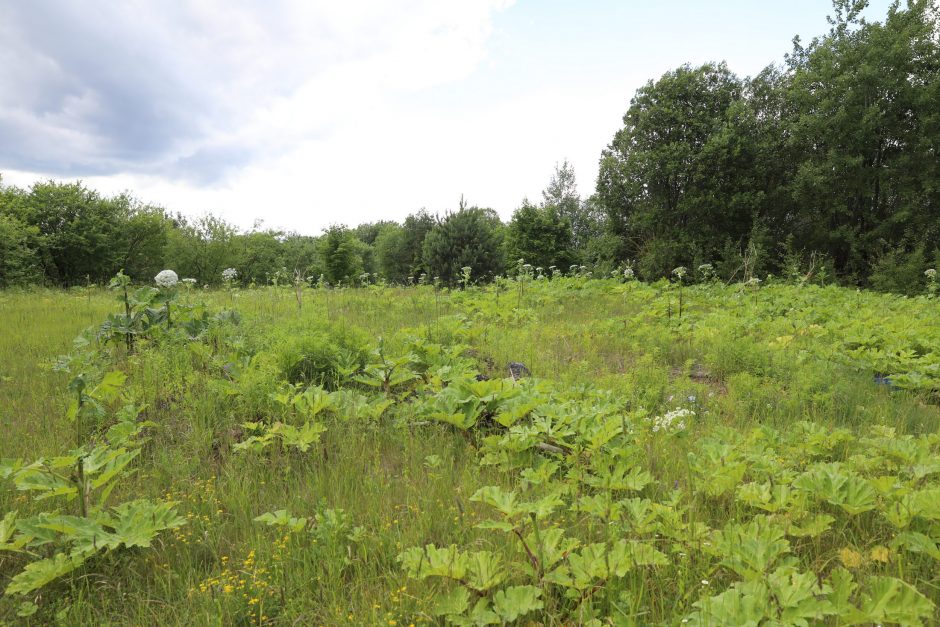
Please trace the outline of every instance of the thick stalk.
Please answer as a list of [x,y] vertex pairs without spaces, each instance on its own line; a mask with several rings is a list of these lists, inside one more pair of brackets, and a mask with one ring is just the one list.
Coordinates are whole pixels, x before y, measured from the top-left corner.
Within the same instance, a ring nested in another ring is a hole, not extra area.
[[83,394],[83,389],[78,389],[78,409],[76,413],[76,447],[79,452],[76,464],[76,478],[79,500],[80,515],[87,518],[87,497],[84,473],[83,454],[81,448],[83,444],[83,405],[84,401]]
[[125,334],[126,346],[129,354],[133,352],[133,337],[130,331],[131,317],[131,311],[126,284],[123,289],[125,312],[125,323],[128,328]]

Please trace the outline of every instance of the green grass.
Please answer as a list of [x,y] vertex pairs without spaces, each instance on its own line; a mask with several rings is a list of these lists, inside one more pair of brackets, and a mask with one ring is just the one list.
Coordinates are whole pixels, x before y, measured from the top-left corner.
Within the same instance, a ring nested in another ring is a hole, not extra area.
[[[106,347],[108,366],[128,374],[124,396],[146,405],[145,418],[154,422],[132,474],[109,496],[111,504],[135,498],[173,500],[188,524],[160,534],[151,547],[114,551],[30,595],[0,597],[0,621],[75,624],[435,624],[434,601],[457,585],[439,577],[409,577],[396,557],[411,547],[456,545],[460,551],[493,551],[507,566],[506,585],[539,585],[544,606],[522,619],[548,625],[587,623],[593,614],[623,624],[674,624],[696,612],[693,604],[730,588],[743,577],[703,544],[706,535],[762,514],[739,493],[740,484],[793,479],[820,462],[838,462],[869,483],[893,472],[909,492],[935,488],[940,469],[908,483],[902,465],[868,438],[872,424],[915,436],[939,465],[938,362],[940,358],[940,303],[831,288],[770,285],[755,289],[719,285],[684,288],[681,318],[675,286],[567,279],[502,291],[437,292],[432,288],[305,291],[300,309],[292,291],[257,290],[183,293],[180,301],[238,310],[242,324],[214,327],[205,341],[154,340],[128,356],[122,346]],[[327,429],[310,452],[238,452],[232,447],[247,437],[243,422],[279,419],[281,410],[268,396],[285,383],[278,361],[299,338],[318,335],[332,339],[351,334],[369,350],[381,345],[388,356],[404,355],[412,343],[464,344],[476,369],[495,379],[508,377],[507,361],[524,361],[540,384],[531,393],[545,413],[579,419],[572,442],[584,452],[566,457],[532,449],[506,455],[506,430],[484,419],[467,431],[428,418],[423,403],[440,388],[403,386],[392,392],[393,406],[378,419],[353,419],[339,412],[316,417]],[[74,428],[66,418],[68,376],[48,367],[83,329],[121,309],[111,292],[0,292],[0,457],[30,459],[61,454],[74,446]],[[520,500],[542,498],[557,489],[565,506],[539,519],[544,529],[559,528],[585,545],[628,537],[661,550],[669,565],[633,566],[625,577],[601,579],[588,595],[529,575],[517,536],[475,526],[499,515],[472,497],[484,485],[518,492]],[[844,564],[863,589],[878,576],[903,579],[933,604],[940,604],[939,560],[891,543],[901,533],[880,514],[901,492],[893,488],[879,493],[874,508],[853,515],[826,501],[808,508],[835,518],[828,532],[790,540],[797,569],[827,581]],[[659,506],[661,527],[671,515],[683,525],[705,525],[704,535],[681,539],[619,523],[612,527],[573,505],[578,499],[604,490],[558,474],[542,486],[526,480],[525,472],[553,459],[569,472],[596,472],[609,457],[650,473],[650,483],[628,496],[646,498]],[[634,425],[682,405],[696,411],[686,430],[673,436],[619,434],[599,449],[585,445],[587,431],[607,419]],[[349,522],[340,536],[290,533],[253,521],[259,514],[282,509],[303,518],[343,509]],[[32,500],[8,481],[0,483],[0,512],[74,511],[74,502]],[[22,555],[0,551],[0,588],[30,560]],[[696,469],[710,438],[731,445],[730,458]],[[744,470],[728,490],[715,493],[722,473],[739,458]],[[817,451],[800,421],[815,423],[833,441]],[[780,434],[771,470],[761,467],[769,430]],[[910,523],[935,543],[940,541],[940,521]],[[40,607],[31,619],[16,617],[21,602],[28,599]],[[894,374],[892,387],[874,383],[874,373]]]

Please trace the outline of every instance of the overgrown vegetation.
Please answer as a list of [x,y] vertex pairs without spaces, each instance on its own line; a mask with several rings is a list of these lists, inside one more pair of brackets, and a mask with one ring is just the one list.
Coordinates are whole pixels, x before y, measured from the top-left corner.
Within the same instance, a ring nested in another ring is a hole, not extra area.
[[[807,283],[684,283],[685,271],[659,282],[539,274],[524,263],[512,279],[452,291],[438,287],[297,288],[292,284],[240,290],[192,291],[161,272],[161,287],[132,289],[120,275],[108,291],[1,293],[0,308],[7,329],[30,324],[32,332],[0,337],[0,404],[3,422],[0,557],[0,620],[75,623],[410,624],[808,624],[928,624],[937,620],[940,548],[940,338],[935,293],[905,298]],[[535,376],[521,378],[508,362],[523,362]]]

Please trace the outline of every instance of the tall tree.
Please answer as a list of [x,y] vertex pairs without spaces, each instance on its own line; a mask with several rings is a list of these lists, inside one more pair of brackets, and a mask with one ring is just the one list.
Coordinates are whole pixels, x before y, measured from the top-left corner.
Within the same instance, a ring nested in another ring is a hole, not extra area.
[[382,276],[390,281],[401,283],[406,282],[410,275],[414,251],[407,247],[404,228],[396,223],[384,227],[376,237],[374,247],[377,267]]
[[591,199],[582,200],[578,192],[574,167],[565,159],[560,165],[556,163],[555,170],[547,186],[542,193],[543,201],[541,206],[546,209],[551,208],[551,212],[563,219],[567,219],[571,230],[570,240],[566,246],[570,246],[571,250],[560,252],[561,257],[571,253],[572,260],[583,262],[590,258],[589,243],[604,234],[605,214],[602,207]]
[[755,195],[740,174],[751,166],[750,148],[733,129],[746,112],[741,103],[743,84],[723,63],[697,67],[683,66],[638,89],[624,118],[624,125],[602,155],[596,195],[609,214],[611,228],[624,242],[623,256],[637,258],[644,274],[650,278],[666,275],[674,266],[691,264],[695,258],[715,256],[724,240],[742,240],[751,232]]
[[533,265],[547,270],[551,265],[566,271],[575,258],[572,249],[572,230],[569,216],[563,213],[557,204],[548,204],[540,208],[525,200],[520,208],[514,213],[507,230],[507,244],[509,257],[513,260],[520,258]]
[[436,219],[425,210],[421,209],[417,212],[408,216],[403,223],[403,240],[402,245],[404,250],[410,251],[409,276],[416,277],[425,271],[423,256],[423,246],[425,238],[437,223]]
[[838,269],[850,278],[864,279],[878,255],[900,245],[914,252],[922,243],[935,247],[940,238],[940,164],[940,51],[936,5],[926,0],[913,0],[903,9],[895,2],[883,23],[866,21],[859,16],[866,3],[855,0],[836,0],[830,32],[802,48],[797,41],[788,61],[789,83],[786,95],[792,115],[788,121],[789,141],[801,158],[789,189],[793,205],[800,208],[799,217],[793,221],[793,234],[808,247],[829,253]]
[[504,272],[505,260],[503,245],[504,227],[495,211],[476,207],[461,207],[458,211],[445,216],[425,237],[423,247],[424,262],[429,274],[450,285],[457,284],[463,267],[470,267],[474,280],[484,280]]
[[336,284],[342,282],[348,284],[356,280],[363,268],[361,243],[345,225],[333,225],[324,231],[324,235],[320,238],[320,248],[319,252],[324,274],[329,283]]
[[222,280],[221,274],[224,269],[237,266],[239,259],[238,231],[236,227],[219,217],[209,214],[190,220],[179,214],[174,218],[174,228],[170,230],[167,248],[166,266],[176,269],[180,276],[194,278],[201,284],[219,284]]

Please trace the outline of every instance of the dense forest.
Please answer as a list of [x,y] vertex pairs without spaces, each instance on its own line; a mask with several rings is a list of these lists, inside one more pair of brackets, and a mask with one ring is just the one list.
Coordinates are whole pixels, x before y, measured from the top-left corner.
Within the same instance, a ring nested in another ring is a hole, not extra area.
[[136,280],[147,281],[166,266],[205,285],[222,282],[222,269],[235,268],[243,285],[302,280],[336,285],[373,281],[458,283],[469,266],[471,281],[486,280],[514,270],[523,259],[536,273],[631,271],[649,281],[669,275],[675,267],[702,268],[725,280],[768,276],[799,276],[908,293],[922,290],[925,270],[940,263],[940,28],[937,8],[928,0],[895,3],[881,22],[862,19],[865,1],[836,0],[828,32],[804,45],[798,38],[782,64],[772,65],[753,77],[738,77],[723,63],[679,67],[637,90],[611,143],[602,151],[595,193],[582,198],[569,163],[558,165],[539,201],[524,200],[506,224],[494,210],[461,203],[443,216],[418,210],[403,221],[331,226],[318,237],[258,228],[242,232],[218,216],[184,217],[124,195],[104,197],[80,183],[40,182],[25,190],[0,183],[0,286],[39,284],[69,286],[104,282],[121,269]]

